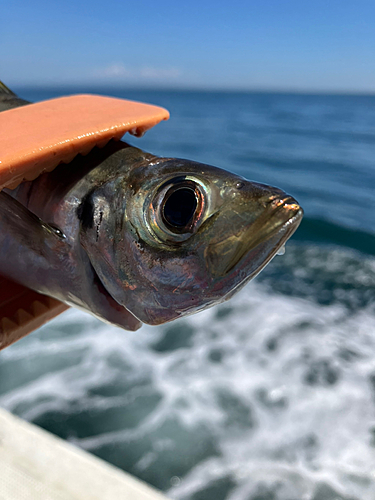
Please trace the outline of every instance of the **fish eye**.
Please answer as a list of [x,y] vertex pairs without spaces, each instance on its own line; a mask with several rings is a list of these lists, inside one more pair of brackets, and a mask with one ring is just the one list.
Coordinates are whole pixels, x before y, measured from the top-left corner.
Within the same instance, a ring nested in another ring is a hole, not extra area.
[[183,241],[190,237],[193,232],[195,232],[202,219],[206,203],[205,191],[198,181],[181,176],[169,180],[161,186],[151,204],[150,219],[150,227],[152,227],[155,234],[163,240],[167,237],[172,238],[173,242]]
[[195,190],[188,186],[182,186],[169,191],[164,200],[164,204],[162,208],[162,214],[163,220],[167,227],[172,230],[174,229],[179,230],[187,229],[190,226],[197,208],[198,202]]

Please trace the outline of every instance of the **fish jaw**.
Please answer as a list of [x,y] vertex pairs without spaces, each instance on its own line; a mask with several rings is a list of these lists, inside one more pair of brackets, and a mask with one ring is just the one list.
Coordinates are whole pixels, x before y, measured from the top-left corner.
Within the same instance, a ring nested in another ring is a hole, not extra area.
[[[246,285],[249,281],[257,276],[278,253],[297,229],[303,217],[303,211],[301,207],[296,213],[283,223],[256,245],[252,247],[251,240],[249,240],[248,251],[242,254],[242,258],[228,259],[228,263],[223,261],[216,270],[216,274],[221,275],[213,288],[213,292],[222,297],[225,301],[231,298]],[[244,238],[246,235],[246,231],[244,231]],[[236,280],[238,284],[234,284]]]
[[[252,208],[250,204],[248,214],[241,214],[241,219],[234,217],[231,227],[233,233],[213,235],[205,251],[205,257],[207,265],[213,277],[218,279],[223,278],[238,268],[243,269],[245,264],[246,271],[250,279],[257,275],[292,235],[298,227],[303,217],[303,211],[295,199],[282,193],[277,189],[276,194],[271,193],[268,200],[263,202],[264,208],[255,219],[251,216]],[[246,225],[242,222],[245,218],[249,221]]]

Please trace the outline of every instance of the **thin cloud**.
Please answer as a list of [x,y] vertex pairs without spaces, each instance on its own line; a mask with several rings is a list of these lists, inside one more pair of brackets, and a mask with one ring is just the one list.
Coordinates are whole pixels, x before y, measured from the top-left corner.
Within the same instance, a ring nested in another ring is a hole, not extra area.
[[120,77],[131,77],[133,72],[126,68],[123,64],[119,63],[115,63],[103,68],[94,70],[94,76],[107,78]]
[[137,81],[141,80],[148,81],[177,79],[182,75],[182,71],[178,68],[173,67],[167,68],[160,68],[148,66],[136,68],[127,67],[122,63],[114,63],[102,68],[98,68],[93,72],[93,76],[99,79],[104,79],[137,80]]

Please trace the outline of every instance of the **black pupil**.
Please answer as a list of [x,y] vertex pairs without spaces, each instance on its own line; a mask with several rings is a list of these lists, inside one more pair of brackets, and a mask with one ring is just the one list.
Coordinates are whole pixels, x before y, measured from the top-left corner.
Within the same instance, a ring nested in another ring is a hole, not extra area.
[[164,206],[164,217],[166,222],[172,226],[179,228],[182,228],[188,225],[192,218],[197,207],[197,201],[194,190],[188,188],[180,188],[172,193],[168,198]]

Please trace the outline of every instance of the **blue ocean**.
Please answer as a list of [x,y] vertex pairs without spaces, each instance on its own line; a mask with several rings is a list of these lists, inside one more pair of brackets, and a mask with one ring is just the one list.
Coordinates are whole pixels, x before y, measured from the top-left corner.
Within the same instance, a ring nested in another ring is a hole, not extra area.
[[[374,500],[375,491],[375,96],[132,90],[98,89],[94,92],[162,105],[171,112],[171,119],[153,128],[143,138],[125,137],[128,142],[156,155],[187,158],[225,168],[252,180],[278,186],[296,198],[306,212],[302,225],[287,244],[285,256],[277,256],[254,281],[227,303],[193,316],[159,327],[145,326],[134,334],[110,326],[74,309],[0,353],[0,406],[85,449],[166,492],[174,500]],[[72,92],[72,90],[19,90],[19,96],[36,101]]]

